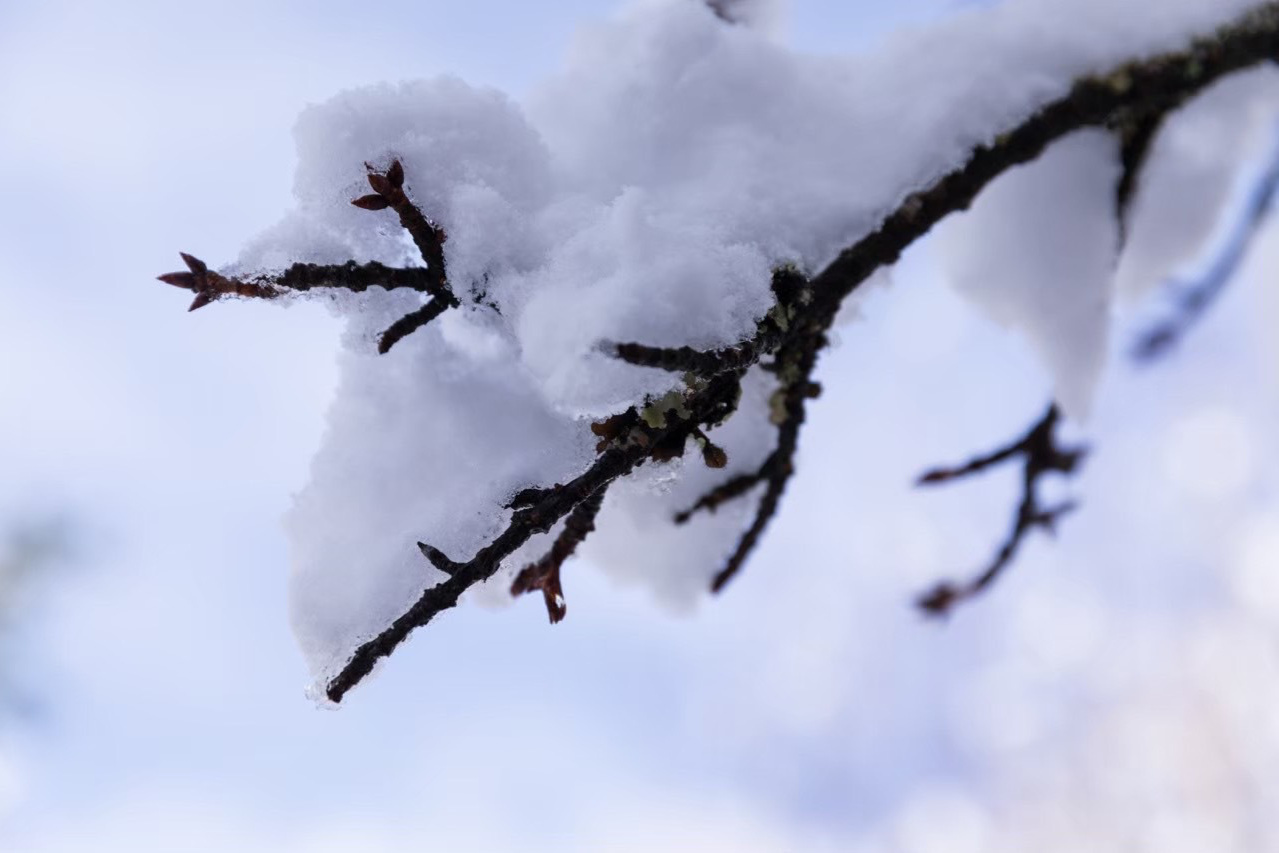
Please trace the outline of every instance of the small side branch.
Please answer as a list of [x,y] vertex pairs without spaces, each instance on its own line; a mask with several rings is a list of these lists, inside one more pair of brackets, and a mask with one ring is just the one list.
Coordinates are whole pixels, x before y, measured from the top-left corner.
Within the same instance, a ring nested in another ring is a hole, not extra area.
[[567,611],[561,581],[561,566],[595,528],[595,519],[602,505],[605,489],[600,489],[580,503],[567,518],[564,528],[546,555],[523,569],[514,579],[510,593],[515,596],[538,590],[543,593],[549,619],[552,624],[560,622],[565,616]]
[[363,209],[374,211],[390,208],[397,214],[401,225],[410,235],[426,264],[423,289],[433,297],[428,303],[402,317],[385,330],[379,337],[378,352],[384,355],[399,341],[423,327],[450,308],[458,307],[459,303],[448,282],[443,246],[447,238],[445,231],[427,217],[408,197],[404,190],[405,173],[401,163],[397,158],[385,173],[380,173],[367,163],[368,174],[367,179],[374,193],[353,200],[352,204]]
[[416,310],[399,318],[379,336],[378,345],[378,354],[386,354],[397,343],[414,332],[420,329],[442,314],[451,306],[446,301],[435,298]]
[[[711,381],[691,402],[687,421],[664,428],[635,428],[641,431],[643,440],[618,441],[605,448],[587,470],[566,484],[541,491],[533,503],[515,511],[507,527],[466,562],[456,562],[425,543],[418,545],[432,563],[450,576],[445,581],[428,589],[399,617],[376,636],[359,646],[345,666],[326,684],[326,696],[337,703],[372,670],[378,660],[392,653],[415,629],[429,623],[436,615],[455,606],[463,593],[472,586],[495,575],[502,562],[536,533],[544,533],[585,501],[598,494],[601,501],[607,488],[649,457],[653,447],[658,446],[669,431],[686,428],[686,423],[717,424],[734,405],[740,391],[740,377],[730,374]],[[526,489],[522,496],[531,499],[533,493]]]
[[929,615],[946,616],[956,604],[980,594],[988,588],[1012,562],[1024,538],[1037,528],[1054,533],[1056,521],[1076,507],[1072,501],[1049,508],[1041,507],[1037,495],[1037,484],[1042,477],[1051,472],[1071,475],[1077,471],[1087,451],[1081,447],[1065,447],[1058,443],[1056,429],[1061,417],[1055,403],[1024,437],[1002,449],[976,458],[960,466],[929,471],[919,478],[918,485],[929,485],[945,483],[982,473],[1008,460],[1019,457],[1023,459],[1022,496],[1014,516],[1012,530],[986,569],[973,579],[961,584],[942,582],[916,600],[917,605]]
[[674,522],[681,525],[687,522],[692,516],[701,511],[713,512],[721,505],[744,495],[766,479],[767,463],[755,471],[735,476],[701,496],[691,507],[674,515]]
[[606,351],[629,364],[675,372],[690,372],[707,377],[730,371],[745,369],[758,362],[762,356],[770,352],[781,342],[782,334],[777,328],[761,332],[753,339],[719,350],[699,350],[686,346],[674,348],[653,347],[635,343],[625,343],[609,345]]
[[295,263],[281,273],[268,273],[246,277],[224,276],[209,269],[203,261],[186,253],[180,253],[189,271],[169,273],[157,277],[163,282],[194,292],[197,296],[190,309],[194,310],[226,296],[266,299],[274,299],[288,292],[304,292],[328,288],[362,292],[374,286],[390,289],[405,288],[427,292],[431,283],[431,275],[427,269],[390,267],[377,262],[359,263],[352,261],[338,265]]
[[730,371],[745,370],[780,349],[795,328],[792,321],[811,299],[808,279],[790,264],[773,269],[770,286],[776,301],[772,309],[758,322],[755,334],[748,340],[717,350],[700,350],[687,346],[668,348],[647,346],[639,343],[603,344],[604,351],[632,365],[676,372],[688,372],[707,377]]
[[1175,308],[1173,315],[1145,331],[1133,349],[1133,356],[1140,362],[1151,362],[1166,354],[1200,321],[1224,291],[1246,258],[1255,238],[1267,222],[1279,192],[1279,134],[1277,134],[1270,161],[1265,171],[1249,192],[1238,221],[1230,237],[1199,279],[1176,285]]
[[351,261],[340,265],[326,265],[303,263],[295,263],[278,276],[266,277],[256,277],[252,280],[299,292],[328,288],[338,288],[355,292],[362,292],[374,286],[389,289],[405,288],[428,293],[433,285],[433,274],[427,269],[419,267],[390,267],[375,261],[359,264]]
[[[797,338],[794,347],[782,350],[774,368],[779,375],[790,380],[775,393],[773,400],[773,420],[778,428],[777,446],[757,472],[757,481],[766,484],[752,523],[744,532],[736,548],[712,582],[711,591],[718,593],[735,577],[755,548],[778,508],[786,488],[795,471],[795,458],[800,432],[806,417],[806,402],[818,393],[819,386],[810,379],[819,351],[825,346],[826,338],[821,332],[815,332]],[[741,495],[748,489],[743,482],[739,481],[730,488]],[[720,496],[728,493],[730,487],[727,482],[721,489]]]
[[160,275],[157,279],[167,284],[194,292],[195,298],[187,310],[195,311],[225,296],[232,295],[250,298],[272,299],[278,297],[283,291],[273,284],[226,277],[208,268],[205,262],[185,252],[179,252],[181,257],[188,268],[187,272],[173,272]]
[[446,307],[455,307],[458,303],[448,283],[443,246],[447,239],[445,231],[427,217],[408,197],[404,190],[404,170],[399,160],[395,160],[385,173],[380,173],[367,163],[368,174],[367,178],[373,193],[354,200],[352,204],[366,210],[392,209],[398,216],[401,226],[406,230],[417,247],[431,275],[426,290],[434,297],[449,303]]
[[1121,174],[1116,186],[1115,203],[1115,214],[1119,232],[1119,240],[1121,247],[1127,243],[1131,204],[1136,194],[1155,140],[1168,115],[1169,110],[1159,110],[1141,114],[1124,120],[1117,129],[1120,142],[1120,156]]

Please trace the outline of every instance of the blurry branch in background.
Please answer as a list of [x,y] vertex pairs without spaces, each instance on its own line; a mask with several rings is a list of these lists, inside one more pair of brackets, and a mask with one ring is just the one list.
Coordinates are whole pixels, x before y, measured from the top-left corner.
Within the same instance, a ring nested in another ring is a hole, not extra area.
[[12,711],[30,710],[32,703],[19,684],[14,668],[19,630],[33,609],[33,591],[40,580],[73,557],[73,526],[67,519],[55,516],[11,525],[7,532],[0,533],[0,709]]
[[978,595],[991,585],[1011,562],[1024,538],[1037,528],[1053,534],[1058,520],[1077,506],[1070,501],[1045,509],[1038,500],[1037,485],[1045,475],[1056,472],[1069,477],[1077,472],[1086,452],[1084,447],[1067,447],[1060,445],[1055,432],[1061,419],[1057,405],[1052,405],[1024,437],[1001,449],[973,459],[959,467],[934,469],[919,477],[918,485],[934,485],[948,483],[983,473],[1019,457],[1022,461],[1022,496],[1014,515],[1013,525],[1006,539],[987,568],[972,580],[961,584],[942,582],[917,600],[918,606],[929,615],[944,616],[958,603]]
[[[427,543],[420,543],[423,555],[448,578],[429,589],[387,628],[364,643],[326,687],[327,697],[336,703],[415,630],[455,604],[464,591],[496,574],[505,559],[536,534],[550,532],[563,518],[572,518],[548,553],[518,577],[514,592],[542,589],[553,621],[564,614],[558,567],[592,530],[595,510],[611,484],[645,463],[659,464],[681,456],[691,439],[709,467],[724,468],[726,456],[706,438],[706,432],[736,413],[744,375],[756,368],[769,374],[775,386],[771,408],[775,447],[757,471],[729,479],[672,520],[676,524],[763,487],[753,519],[712,584],[717,592],[735,577],[763,536],[795,468],[795,455],[808,401],[819,391],[812,375],[844,300],[881,268],[891,265],[947,215],[968,209],[981,191],[1009,169],[1036,160],[1052,143],[1082,128],[1106,128],[1124,138],[1123,178],[1116,190],[1116,215],[1123,218],[1160,120],[1222,77],[1279,58],[1279,3],[1268,3],[1183,50],[1130,63],[1076,81],[1067,94],[973,150],[965,163],[928,186],[915,189],[869,233],[859,238],[812,278],[788,267],[776,270],[773,280],[774,307],[758,322],[754,336],[722,349],[660,348],[633,341],[601,345],[619,359],[639,367],[668,370],[681,376],[683,386],[658,399],[645,400],[590,427],[599,440],[595,462],[570,482],[522,491],[510,505],[511,515],[504,529],[468,560],[456,561]],[[161,276],[163,281],[197,292],[196,307],[228,295],[272,298],[286,291],[321,286],[353,288],[396,281],[429,294],[432,299],[391,326],[378,344],[381,352],[459,302],[443,268],[444,234],[408,199],[399,162],[384,174],[368,169],[373,194],[352,202],[367,210],[393,209],[418,247],[425,265],[421,271],[295,265],[279,276],[244,280],[221,277],[184,255],[191,272]],[[1058,416],[1055,408],[1021,440],[956,472],[935,472],[929,483],[958,477],[1015,457],[1024,458],[1024,492],[1012,533],[989,570],[967,586],[943,585],[920,602],[929,612],[942,612],[955,602],[989,586],[1011,560],[1022,538],[1032,529],[1049,526],[1066,508],[1042,509],[1033,489],[1043,473],[1073,471],[1081,452],[1058,446],[1053,435]],[[740,3],[709,2],[717,16],[735,22]]]
[[1193,326],[1200,321],[1228,285],[1244,261],[1256,236],[1268,220],[1279,192],[1279,127],[1277,127],[1268,162],[1263,173],[1250,189],[1234,226],[1217,255],[1211,259],[1200,277],[1187,280],[1175,280],[1168,285],[1175,305],[1172,315],[1147,330],[1141,335],[1133,349],[1134,356],[1138,361],[1149,362],[1169,353]]
[[741,19],[739,16],[743,5],[743,0],[705,0],[706,4],[719,19],[730,24],[740,23]]

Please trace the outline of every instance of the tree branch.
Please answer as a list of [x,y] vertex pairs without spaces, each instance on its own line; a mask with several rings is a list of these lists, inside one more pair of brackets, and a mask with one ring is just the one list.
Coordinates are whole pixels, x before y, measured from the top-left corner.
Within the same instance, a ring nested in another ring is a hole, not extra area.
[[1120,122],[1117,131],[1121,144],[1120,162],[1121,174],[1116,186],[1115,205],[1115,215],[1118,226],[1120,247],[1127,243],[1130,209],[1155,140],[1169,115],[1169,110],[1155,110]]
[[1056,521],[1076,506],[1071,502],[1045,509],[1038,502],[1037,484],[1046,474],[1054,472],[1069,475],[1076,473],[1087,451],[1083,448],[1067,448],[1058,443],[1055,432],[1061,415],[1055,403],[1038,422],[1019,440],[995,452],[977,457],[960,467],[935,469],[922,475],[917,484],[932,485],[950,482],[985,472],[998,465],[1017,457],[1023,457],[1022,496],[1014,516],[1012,529],[988,567],[972,580],[961,584],[942,582],[917,599],[918,606],[930,615],[945,616],[957,604],[980,594],[993,584],[1012,561],[1025,537],[1034,530],[1041,528],[1053,533]]
[[[425,544],[423,554],[450,577],[428,590],[386,629],[357,648],[349,662],[327,685],[326,694],[336,703],[416,629],[453,605],[467,588],[494,575],[503,560],[535,533],[546,531],[589,499],[601,499],[609,485],[646,461],[660,461],[682,453],[688,437],[734,413],[743,373],[770,355],[779,386],[774,406],[778,445],[755,477],[767,485],[754,519],[713,584],[719,590],[739,571],[777,510],[794,468],[794,459],[807,401],[816,388],[811,378],[830,327],[846,297],[949,214],[966,209],[986,186],[1010,168],[1035,160],[1052,142],[1085,127],[1113,127],[1126,116],[1159,114],[1177,106],[1227,74],[1279,58],[1279,3],[1267,3],[1234,23],[1180,51],[1126,64],[1107,73],[1078,80],[1068,94],[972,152],[965,164],[927,187],[913,192],[870,233],[853,243],[810,282],[774,281],[777,307],[761,321],[755,337],[727,350],[702,354],[688,348],[662,349],[633,344],[615,346],[618,357],[643,366],[694,372],[704,377],[681,396],[679,407],[661,411],[653,422],[632,410],[591,428],[601,437],[599,458],[586,471],[565,485],[520,493],[507,528],[466,562],[455,562]],[[920,602],[929,612],[939,612],[986,587],[1010,560],[1028,529],[1049,526],[1067,507],[1042,510],[1034,498],[1034,485],[1045,471],[1070,472],[1080,451],[1063,450],[1054,443],[1055,408],[1049,414],[1012,451],[987,455],[985,465],[968,464],[969,474],[1017,455],[1024,456],[1023,493],[1011,537],[984,574],[968,585],[940,587]],[[384,175],[370,169],[369,182],[375,193],[354,202],[367,210],[394,209],[420,251],[429,274],[425,286],[433,301],[403,321],[406,334],[458,302],[446,279],[443,254],[444,232],[412,205],[403,191],[403,168],[396,161]],[[737,477],[698,503],[706,509],[748,490]]]
[[1175,107],[1225,76],[1262,63],[1279,61],[1279,3],[1267,3],[1211,36],[1196,41],[1185,50],[1126,64],[1104,74],[1087,77],[1075,83],[1068,95],[1043,107],[1026,121],[973,152],[966,164],[926,189],[913,193],[872,233],[847,249],[813,281],[816,299],[812,310],[833,319],[843,299],[880,267],[895,263],[903,251],[949,214],[967,209],[982,189],[1008,169],[1034,160],[1054,141],[1086,127],[1104,127],[1123,112],[1157,112]]
[[718,593],[735,577],[757,545],[779,507],[782,496],[795,471],[794,459],[801,427],[805,417],[804,396],[787,390],[787,418],[779,428],[778,445],[760,470],[759,481],[767,484],[751,524],[743,533],[736,548],[720,571],[712,580],[711,591]]
[[447,302],[438,298],[434,298],[418,309],[403,316],[381,333],[378,342],[378,354],[385,354],[399,341],[426,325],[452,306]]
[[561,566],[595,528],[595,519],[602,505],[606,489],[602,488],[576,506],[567,518],[564,528],[546,555],[522,570],[512,582],[511,595],[516,596],[536,590],[542,591],[551,624],[559,623],[565,616],[567,611],[561,583]]
[[196,301],[189,310],[194,310],[225,296],[238,296],[251,298],[274,299],[289,291],[306,292],[317,289],[330,288],[361,292],[375,285],[386,289],[407,288],[427,293],[432,285],[432,273],[424,268],[405,268],[389,267],[377,262],[357,263],[352,261],[339,265],[325,265],[306,263],[295,263],[281,273],[265,273],[247,277],[224,276],[208,269],[204,262],[186,253],[180,253],[190,272],[165,273],[157,278],[161,281],[196,293]]
[[445,307],[455,307],[459,304],[448,283],[443,247],[447,237],[443,229],[430,220],[407,196],[404,190],[404,170],[399,160],[395,160],[384,174],[377,172],[372,165],[366,163],[367,179],[374,193],[354,200],[352,205],[370,210],[390,208],[398,215],[401,226],[406,230],[417,247],[429,273],[425,288],[434,298],[445,303]]

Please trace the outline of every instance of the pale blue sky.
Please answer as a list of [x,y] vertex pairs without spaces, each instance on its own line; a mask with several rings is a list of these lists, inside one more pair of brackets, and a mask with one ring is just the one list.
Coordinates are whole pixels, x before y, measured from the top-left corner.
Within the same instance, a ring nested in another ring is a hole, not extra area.
[[[304,105],[361,82],[449,73],[520,94],[555,67],[577,22],[615,8],[614,2],[175,3],[7,2],[0,10],[0,513],[68,507],[85,528],[84,564],[55,583],[20,652],[50,713],[36,725],[0,733],[0,849],[11,850],[645,849],[847,849],[931,851],[918,822],[961,828],[974,812],[997,824],[1026,768],[1068,764],[1094,719],[1129,700],[1117,685],[1166,670],[1175,638],[1211,617],[1250,611],[1229,581],[1241,524],[1279,519],[1279,457],[1266,437],[1279,428],[1275,295],[1261,288],[1274,240],[1181,355],[1152,371],[1113,366],[1088,431],[1101,445],[1075,490],[1085,502],[1054,545],[1036,540],[1007,584],[944,627],[921,621],[907,603],[929,581],[977,566],[1002,534],[1014,498],[1009,476],[929,495],[908,488],[920,468],[968,454],[1020,429],[1045,403],[1047,381],[1022,344],[968,311],[943,285],[920,253],[821,367],[827,393],[814,406],[797,479],[775,528],[737,586],[690,617],[675,617],[577,563],[566,572],[571,618],[552,630],[534,601],[496,612],[464,607],[421,633],[338,713],[319,712],[301,695],[307,674],[286,625],[286,550],[278,519],[304,480],[333,384],[337,325],[319,307],[226,304],[187,316],[182,296],[153,281],[186,249],[219,264],[290,206],[293,119]],[[925,21],[945,0],[891,4],[796,0],[790,40],[822,51],[869,43],[900,20]],[[1248,454],[1223,483],[1215,443],[1225,433]],[[1257,622],[1273,641],[1276,612]]]

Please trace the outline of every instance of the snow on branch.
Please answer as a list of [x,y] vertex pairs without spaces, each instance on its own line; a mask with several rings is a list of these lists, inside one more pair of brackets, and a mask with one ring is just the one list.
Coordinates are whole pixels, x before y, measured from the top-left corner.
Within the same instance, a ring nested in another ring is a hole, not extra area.
[[[594,67],[558,91],[582,93],[585,78],[605,93],[594,111],[587,91],[570,120],[555,121],[563,97],[543,102],[546,142],[502,96],[450,81],[344,96],[343,108],[304,115],[302,129],[323,142],[321,156],[303,159],[303,205],[322,226],[302,242],[309,246],[346,233],[346,258],[380,255],[382,262],[294,263],[280,273],[220,274],[186,254],[189,271],[160,278],[196,293],[197,307],[225,296],[267,298],[322,288],[360,293],[351,322],[377,329],[380,359],[353,350],[345,364],[358,406],[335,407],[327,445],[294,512],[296,559],[308,584],[295,584],[295,624],[329,701],[338,702],[411,634],[506,566],[521,565],[510,592],[542,591],[552,623],[565,616],[560,568],[628,500],[614,485],[682,459],[691,442],[704,462],[677,468],[689,488],[663,518],[672,531],[715,523],[736,543],[714,552],[681,538],[680,555],[723,554],[709,585],[717,592],[739,573],[774,518],[795,468],[808,402],[821,391],[813,375],[847,298],[950,214],[968,209],[987,187],[1073,133],[1090,128],[1118,136],[1122,170],[1106,204],[1124,221],[1158,130],[1171,113],[1226,76],[1279,58],[1279,4],[1272,1],[1193,42],[1156,41],[1164,51],[1082,76],[1027,105],[1016,98],[914,163],[848,164],[844,133],[884,134],[885,127],[850,127],[825,103],[826,130],[733,113],[700,135],[679,125],[715,115],[726,95],[708,68],[726,67],[754,86],[759,61],[790,71],[789,60],[743,27],[702,27],[707,11],[686,4],[638,25],[651,43],[682,51],[678,90],[635,87],[628,37],[600,46]],[[1073,472],[1081,453],[1055,443],[1056,406],[1023,438],[956,471],[934,472],[927,482],[952,479],[1021,457],[1024,491],[1009,538],[987,570],[971,584],[938,586],[920,605],[937,613],[989,586],[1012,559],[1023,537],[1064,512],[1039,506],[1034,486],[1045,472]],[[392,210],[424,266],[400,265],[405,241],[353,229],[350,206],[338,213],[330,195],[352,192],[351,164],[335,162],[330,138],[390,166],[364,168],[372,192],[350,202],[360,211]],[[668,112],[628,133],[628,149],[615,144],[610,97]],[[350,122],[356,96],[391,128],[387,139],[335,133],[333,122]],[[731,144],[749,118],[782,135],[752,146]],[[663,169],[644,158],[665,144],[685,159]],[[843,79],[814,64],[814,92]],[[695,37],[672,41],[661,27],[692,27]],[[956,124],[969,120],[958,105],[937,104]],[[360,602],[366,613],[338,611],[334,597]],[[802,149],[823,132],[824,161]],[[373,425],[389,424],[383,445],[369,446]],[[411,291],[369,300],[373,285]],[[577,168],[566,192],[556,184],[568,163]],[[679,181],[700,181],[697,197],[679,194]],[[346,567],[361,560],[379,565],[376,573]],[[703,138],[718,140],[712,158],[701,149]],[[766,206],[757,202],[754,180],[766,188]],[[768,103],[789,105],[797,99],[784,92]],[[409,199],[408,187],[438,218]],[[735,4],[709,4],[723,16]],[[812,119],[802,102],[794,117]]]
[[385,354],[398,342],[459,303],[448,283],[444,255],[445,231],[427,218],[408,198],[403,189],[404,171],[401,163],[396,159],[384,174],[366,162],[367,180],[374,192],[352,200],[352,206],[369,211],[392,210],[398,215],[401,226],[411,237],[426,267],[391,268],[375,261],[362,264],[351,261],[338,265],[295,263],[278,275],[257,275],[246,278],[222,275],[209,269],[204,262],[187,253],[180,253],[190,272],[163,273],[158,280],[195,292],[196,296],[188,310],[193,311],[225,296],[274,299],[289,291],[303,292],[321,288],[338,288],[360,293],[375,285],[389,289],[405,287],[429,294],[433,298],[427,303],[397,320],[379,336],[378,351]]

